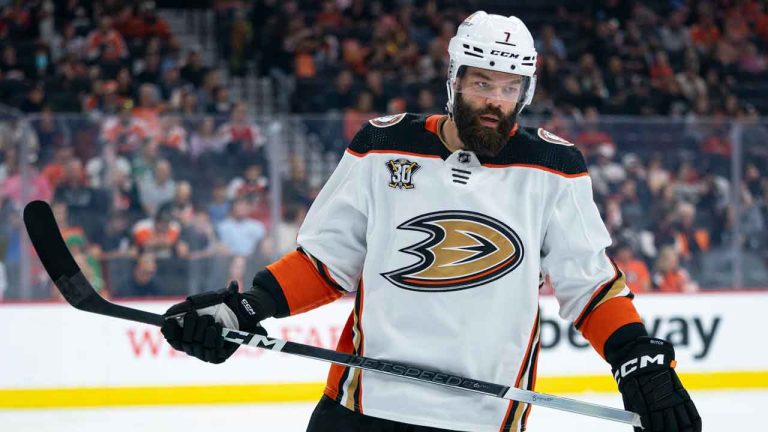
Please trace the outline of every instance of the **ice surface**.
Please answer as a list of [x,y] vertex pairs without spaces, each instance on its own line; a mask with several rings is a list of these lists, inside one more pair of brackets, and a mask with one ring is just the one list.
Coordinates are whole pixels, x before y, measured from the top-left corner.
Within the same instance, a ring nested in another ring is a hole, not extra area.
[[[114,432],[158,431],[211,432],[219,430],[242,430],[262,432],[293,432],[304,431],[314,403],[287,403],[282,404],[226,405],[168,406],[113,408],[39,410],[0,410],[0,431],[9,432]],[[762,432],[766,430],[764,422],[758,415],[760,409],[768,405],[768,390],[762,391],[723,391],[691,392],[703,417],[704,431]],[[632,432],[630,427],[603,420],[590,418],[543,408],[534,408],[529,421],[529,432],[585,431],[596,432],[623,431]],[[595,394],[576,394],[567,396],[597,403],[619,406],[621,401],[617,395]]]

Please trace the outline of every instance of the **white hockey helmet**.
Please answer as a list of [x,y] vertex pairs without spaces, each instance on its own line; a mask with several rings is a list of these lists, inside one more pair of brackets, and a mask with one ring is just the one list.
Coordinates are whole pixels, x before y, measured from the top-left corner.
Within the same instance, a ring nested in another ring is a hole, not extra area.
[[518,17],[489,14],[483,11],[477,11],[465,19],[459,27],[456,34],[450,41],[448,50],[450,59],[447,86],[448,95],[447,110],[452,116],[456,82],[463,66],[470,66],[500,72],[517,74],[524,77],[525,85],[516,108],[518,115],[525,106],[531,103],[535,89],[536,79],[535,73],[537,56],[532,35],[524,23]]

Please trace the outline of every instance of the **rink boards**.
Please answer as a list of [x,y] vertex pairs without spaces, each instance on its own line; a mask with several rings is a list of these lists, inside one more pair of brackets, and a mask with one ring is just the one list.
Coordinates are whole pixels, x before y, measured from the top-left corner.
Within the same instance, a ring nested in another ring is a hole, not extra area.
[[[0,407],[43,407],[295,401],[315,401],[322,391],[328,367],[326,363],[248,348],[240,349],[233,358],[221,365],[210,365],[176,352],[164,342],[158,328],[80,312],[65,304],[0,304]],[[641,295],[635,301],[650,332],[675,343],[679,370],[687,387],[694,389],[768,388],[768,344],[765,337],[768,309],[768,291],[753,293],[727,292],[690,295]],[[541,352],[536,390],[553,393],[594,392],[616,392],[608,366],[580,336],[575,330],[557,316],[558,307],[554,297],[542,297]],[[300,316],[264,323],[272,336],[332,349],[352,308],[351,300],[344,299]],[[131,306],[162,313],[172,301],[130,302]]]

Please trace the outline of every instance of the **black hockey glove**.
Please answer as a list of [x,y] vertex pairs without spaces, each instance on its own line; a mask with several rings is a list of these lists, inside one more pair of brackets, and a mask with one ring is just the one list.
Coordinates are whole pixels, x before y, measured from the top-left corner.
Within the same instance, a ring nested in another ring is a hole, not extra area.
[[[266,336],[268,332],[259,324],[262,320],[275,315],[275,303],[269,293],[258,288],[242,293],[238,293],[238,284],[232,281],[226,289],[194,295],[168,309],[164,315],[167,319],[161,329],[162,334],[172,347],[204,361],[212,363],[221,363],[230,357],[240,345],[223,340],[222,327],[241,330]],[[183,317],[182,323],[177,319],[178,315]]]
[[634,432],[700,432],[702,428],[701,418],[687,391],[683,387],[674,369],[675,355],[672,345],[664,340],[646,337],[639,337],[634,341],[608,355],[607,359],[612,366],[612,371],[621,392],[625,408],[640,415],[644,430],[636,427]]

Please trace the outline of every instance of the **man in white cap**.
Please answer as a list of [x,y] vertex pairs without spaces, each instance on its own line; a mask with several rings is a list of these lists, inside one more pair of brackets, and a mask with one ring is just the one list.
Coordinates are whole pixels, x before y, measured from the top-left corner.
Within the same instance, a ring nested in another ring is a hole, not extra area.
[[[611,241],[592,198],[592,187],[582,155],[572,144],[542,129],[518,127],[517,117],[534,95],[536,54],[531,33],[518,18],[476,12],[463,22],[449,45],[448,116],[401,114],[373,119],[356,134],[339,164],[310,209],[297,237],[298,248],[255,275],[252,288],[240,294],[233,283],[225,290],[193,296],[169,309],[167,316],[185,313],[183,326],[169,319],[162,332],[172,346],[211,363],[221,363],[238,347],[221,341],[221,326],[263,333],[258,323],[265,318],[295,315],[355,292],[354,308],[340,337],[337,351],[402,362],[525,389],[533,389],[540,344],[539,286],[542,276],[549,276],[564,319],[571,321],[612,367],[627,408],[639,413],[646,428],[655,431],[701,431],[700,417],[674,371],[674,350],[668,342],[650,338],[631,300],[633,296],[620,269],[604,254]],[[396,431],[523,431],[531,408],[528,404],[489,397],[341,366],[332,365],[323,396],[308,425],[308,432]]]

